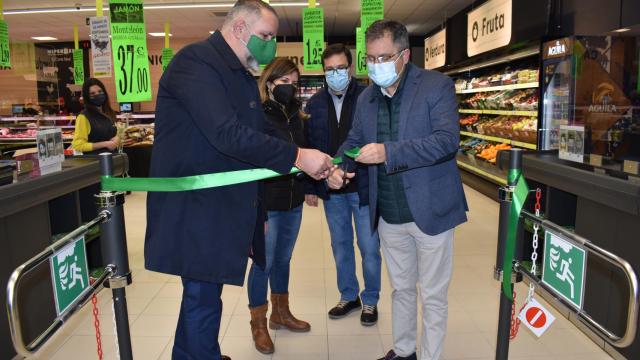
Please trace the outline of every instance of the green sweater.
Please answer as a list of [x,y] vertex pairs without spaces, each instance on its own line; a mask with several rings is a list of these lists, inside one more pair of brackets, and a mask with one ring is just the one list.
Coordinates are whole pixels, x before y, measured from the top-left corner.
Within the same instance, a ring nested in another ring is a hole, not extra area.
[[[392,174],[387,174],[385,163],[378,165],[378,190],[377,205],[380,216],[389,224],[401,224],[414,222],[406,197],[402,178],[400,173]],[[403,75],[400,83],[393,97],[390,98],[380,93],[377,124],[377,142],[381,143],[398,140],[398,130],[402,93],[406,77],[406,70]]]

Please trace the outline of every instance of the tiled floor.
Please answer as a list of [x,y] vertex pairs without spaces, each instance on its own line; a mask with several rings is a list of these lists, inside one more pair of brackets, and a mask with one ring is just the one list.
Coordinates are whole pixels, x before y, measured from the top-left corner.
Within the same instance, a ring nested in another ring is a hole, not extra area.
[[[223,292],[224,308],[220,338],[223,351],[235,360],[271,359],[338,360],[371,360],[379,357],[392,346],[390,304],[390,288],[386,273],[383,273],[383,289],[379,306],[380,318],[377,326],[366,328],[360,325],[357,313],[343,320],[328,320],[326,313],[339,299],[335,281],[336,274],[326,222],[321,208],[305,208],[301,233],[294,254],[290,289],[293,312],[302,319],[309,321],[312,326],[311,332],[304,334],[292,333],[281,330],[272,332],[277,352],[271,356],[260,355],[253,347],[249,325],[246,288],[227,286]],[[467,187],[466,191],[471,209],[468,223],[456,230],[454,274],[449,294],[450,310],[448,330],[443,359],[494,359],[499,284],[492,279],[492,267],[496,250],[497,204]],[[134,282],[127,290],[133,347],[135,359],[149,360],[170,359],[174,331],[180,304],[181,286],[178,278],[150,272],[143,269],[143,238],[145,226],[145,194],[137,193],[127,197],[126,212],[128,243]],[[556,313],[557,320],[547,334],[538,339],[523,327],[516,340],[511,343],[510,359],[581,359],[590,360],[611,359],[608,355],[560,315]],[[91,309],[87,307],[66,325],[61,334],[45,347],[36,358],[62,360],[96,359],[96,344]],[[99,304],[104,359],[116,359],[110,293],[102,291]],[[525,287],[518,285],[518,294],[526,294]],[[523,296],[518,296],[519,305]]]

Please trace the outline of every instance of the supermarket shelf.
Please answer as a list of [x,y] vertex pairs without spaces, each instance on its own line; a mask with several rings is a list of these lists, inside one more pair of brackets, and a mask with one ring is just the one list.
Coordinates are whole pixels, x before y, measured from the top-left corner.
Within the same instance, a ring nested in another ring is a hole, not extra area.
[[464,94],[482,92],[500,91],[505,90],[526,89],[531,88],[535,88],[539,87],[539,82],[534,82],[532,83],[515,84],[496,86],[490,87],[476,88],[456,91],[457,94]]
[[512,145],[518,147],[536,150],[537,146],[534,144],[527,143],[514,140],[485,135],[471,132],[464,131],[460,131],[460,135],[468,136],[477,138],[494,142],[498,142]]
[[506,179],[502,177],[484,170],[472,165],[460,160],[456,160],[459,167],[497,183],[502,185],[506,185],[507,183]]
[[459,109],[459,112],[465,114],[475,114],[496,115],[519,116],[534,117],[538,117],[538,111],[528,111],[506,110],[491,110],[469,109]]

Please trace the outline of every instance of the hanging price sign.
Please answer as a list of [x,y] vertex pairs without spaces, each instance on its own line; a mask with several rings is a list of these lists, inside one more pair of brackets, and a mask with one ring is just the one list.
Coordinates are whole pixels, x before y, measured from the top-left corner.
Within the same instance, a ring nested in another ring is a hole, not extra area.
[[324,13],[322,8],[305,8],[303,11],[303,35],[304,57],[304,70],[322,70],[322,54],[324,50]]
[[118,103],[148,101],[152,99],[149,71],[149,65],[145,26],[142,0],[111,0],[109,5],[111,25],[112,43],[115,77],[115,84]]
[[83,49],[75,49],[73,50],[74,78],[74,83],[77,85],[82,85],[84,82],[84,53]]
[[361,27],[365,32],[372,23],[376,21],[384,18],[384,0],[361,0]]
[[107,17],[90,17],[91,37],[91,57],[93,68],[93,75],[97,78],[111,77],[112,71],[112,59],[111,44],[109,28],[109,21]]
[[365,32],[362,27],[357,27],[356,30],[356,75],[367,75],[366,55],[366,51]]
[[0,20],[0,66],[5,67],[11,67],[10,56],[10,48],[9,41],[8,28],[7,24],[4,20]]
[[162,51],[162,58],[161,56],[162,68],[164,72],[173,58],[173,49],[171,48],[163,48]]

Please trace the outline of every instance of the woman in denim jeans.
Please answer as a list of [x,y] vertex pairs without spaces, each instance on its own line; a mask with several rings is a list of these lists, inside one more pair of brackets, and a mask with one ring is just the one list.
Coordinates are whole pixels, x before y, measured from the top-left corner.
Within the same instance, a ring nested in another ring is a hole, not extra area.
[[[269,284],[271,288],[272,311],[269,321],[269,328],[274,329],[284,328],[296,332],[310,332],[310,325],[306,322],[297,319],[290,313],[288,288],[290,271],[290,261],[301,224],[304,195],[303,179],[292,175],[264,181],[264,203],[268,216],[268,222],[265,239],[266,267],[262,269],[254,263],[251,268],[248,281],[248,292],[252,334],[256,349],[262,353],[269,354],[274,352],[274,346],[267,329],[266,313],[268,309],[267,292]],[[267,132],[271,135],[294,143],[300,147],[304,146],[305,139],[303,129],[303,121],[307,116],[300,111],[301,104],[297,97],[297,84],[300,76],[298,68],[291,60],[284,58],[275,58],[264,70],[258,84],[265,114]]]

